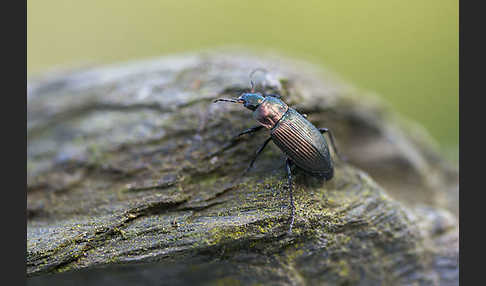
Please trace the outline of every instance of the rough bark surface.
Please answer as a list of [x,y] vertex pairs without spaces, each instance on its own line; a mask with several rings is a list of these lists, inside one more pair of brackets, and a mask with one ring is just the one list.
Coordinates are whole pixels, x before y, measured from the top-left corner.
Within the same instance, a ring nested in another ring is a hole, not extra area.
[[[138,283],[171,284],[358,285],[458,285],[458,170],[440,157],[433,143],[421,128],[398,117],[372,95],[366,94],[309,65],[264,54],[259,56],[240,52],[217,51],[213,53],[189,54],[122,65],[51,74],[29,81],[28,88],[27,274],[31,285],[49,282],[53,285],[75,280],[96,285]],[[215,153],[240,131],[255,125],[250,112],[237,104],[211,103],[218,96],[235,96],[249,87],[249,72],[259,66],[269,70],[266,87],[280,92],[285,101],[302,113],[318,127],[327,127],[333,131],[346,162],[337,162],[335,178],[325,183],[295,170],[294,192],[296,207],[296,217],[293,234],[286,234],[289,215],[284,156],[272,142],[246,177],[240,177],[258,147],[268,136],[265,130],[254,136],[242,136],[239,143],[223,152]]]

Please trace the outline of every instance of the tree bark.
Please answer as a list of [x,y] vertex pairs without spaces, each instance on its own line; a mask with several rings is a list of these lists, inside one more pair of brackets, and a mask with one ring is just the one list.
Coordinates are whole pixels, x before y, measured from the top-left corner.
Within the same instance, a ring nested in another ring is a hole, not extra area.
[[[90,68],[53,74],[30,80],[28,85],[27,272],[29,284],[51,283],[60,284],[67,279],[78,279],[91,284],[139,282],[177,284],[206,284],[353,285],[458,285],[458,169],[442,158],[433,142],[421,127],[397,115],[377,99],[308,64],[264,54],[258,55],[232,51],[218,51],[176,56],[115,66]],[[317,127],[326,127],[333,131],[341,154],[348,158],[344,162],[336,159],[335,177],[327,183],[311,177],[296,169],[294,173],[295,224],[292,234],[286,234],[290,214],[284,157],[277,147],[270,143],[248,175],[241,176],[259,145],[269,136],[266,130],[253,136],[243,135],[232,147],[227,142],[240,131],[255,125],[250,111],[237,104],[211,103],[216,97],[234,97],[249,89],[249,72],[261,66],[268,70],[264,88],[280,92],[284,101],[308,117]]]

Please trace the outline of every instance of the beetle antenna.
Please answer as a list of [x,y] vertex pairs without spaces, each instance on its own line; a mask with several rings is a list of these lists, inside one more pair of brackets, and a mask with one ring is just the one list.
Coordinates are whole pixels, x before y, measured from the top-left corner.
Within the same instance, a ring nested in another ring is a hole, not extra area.
[[251,88],[251,90],[252,94],[255,90],[255,83],[252,78],[254,74],[258,71],[262,71],[265,75],[265,77],[268,73],[268,71],[266,69],[262,68],[256,68],[251,71],[249,75]]
[[212,102],[215,103],[220,101],[227,102],[237,103],[241,103],[237,100],[235,99],[225,99],[221,98],[223,99],[217,99]]
[[253,80],[251,79],[250,78],[251,92],[254,93],[255,91],[255,84]]
[[251,79],[253,75],[253,74],[258,71],[261,71],[265,73],[265,75],[269,73],[268,72],[265,68],[257,68],[253,70],[252,70],[249,76]]

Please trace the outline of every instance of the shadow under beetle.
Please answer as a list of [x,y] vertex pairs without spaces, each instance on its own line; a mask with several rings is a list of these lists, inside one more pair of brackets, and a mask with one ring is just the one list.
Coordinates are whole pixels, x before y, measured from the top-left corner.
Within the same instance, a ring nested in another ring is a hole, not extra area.
[[[250,79],[251,88],[251,92],[242,94],[238,98],[232,99],[217,99],[213,102],[227,102],[243,104],[243,106],[253,111],[253,117],[260,125],[254,126],[239,133],[235,138],[245,134],[253,133],[265,128],[270,131],[270,137],[266,139],[256,152],[256,154],[243,174],[246,174],[252,167],[256,159],[270,141],[274,142],[286,156],[286,169],[287,173],[290,198],[291,216],[290,221],[289,234],[292,230],[295,214],[295,209],[292,190],[292,179],[291,166],[294,164],[308,174],[317,177],[329,180],[333,177],[334,173],[333,161],[330,154],[327,142],[323,135],[324,133],[328,133],[331,144],[337,156],[339,156],[334,142],[334,138],[330,130],[326,128],[317,128],[307,120],[305,115],[302,115],[282,101],[280,95],[274,94],[268,94],[255,92],[255,83]],[[250,74],[250,78],[255,71]]]

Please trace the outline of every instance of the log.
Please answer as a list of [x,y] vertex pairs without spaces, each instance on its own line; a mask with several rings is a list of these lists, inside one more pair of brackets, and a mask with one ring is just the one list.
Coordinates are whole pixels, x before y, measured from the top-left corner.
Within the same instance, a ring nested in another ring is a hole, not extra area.
[[[138,284],[309,285],[458,285],[458,168],[443,158],[434,142],[421,126],[399,116],[373,94],[357,89],[330,73],[307,63],[268,54],[220,50],[211,52],[193,53],[103,67],[93,67],[46,74],[28,81],[27,156],[27,274],[29,285],[46,284],[59,285],[72,280],[97,285],[128,285],[135,280]],[[256,88],[278,91],[289,105],[306,115],[314,125],[331,129],[346,160],[336,160],[335,178],[325,183],[296,169],[294,173],[295,223],[292,233],[287,233],[290,212],[284,156],[276,146],[270,144],[249,173],[241,176],[259,146],[268,135],[267,131],[251,136],[243,136],[232,145],[228,141],[240,131],[255,125],[251,112],[235,104],[211,103],[217,96],[234,97],[249,89],[249,72],[257,67],[269,70]]]

